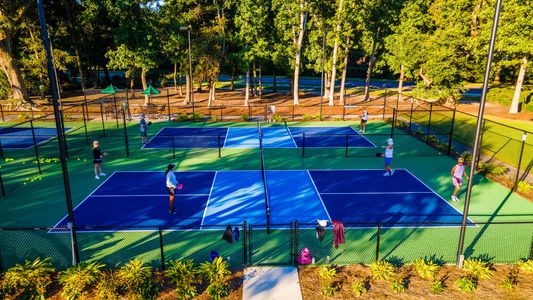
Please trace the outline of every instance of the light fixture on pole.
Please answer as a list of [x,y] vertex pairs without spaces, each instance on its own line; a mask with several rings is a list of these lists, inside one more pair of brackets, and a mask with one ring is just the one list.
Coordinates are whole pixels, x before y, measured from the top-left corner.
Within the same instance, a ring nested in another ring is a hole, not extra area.
[[474,171],[476,163],[476,159],[480,150],[480,137],[483,119],[484,110],[487,93],[493,54],[497,32],[499,17],[501,9],[502,0],[497,0],[493,23],[490,43],[482,91],[479,107],[477,123],[472,156],[472,160],[470,165],[470,169],[463,213],[458,247],[456,264],[458,267],[462,267],[464,259],[463,251],[466,228],[468,218],[468,214],[471,196]]
[[319,96],[320,102],[320,120],[322,120],[323,110],[322,111],[323,104],[323,100],[324,80],[324,72],[325,48],[325,44],[326,32],[332,31],[331,30],[331,28],[325,28],[323,29],[322,42],[322,65],[321,78],[320,97]]
[[189,59],[189,69],[190,87],[189,92],[190,90],[190,99],[192,107],[193,119],[194,120],[195,109],[194,105],[193,88],[192,64],[191,41],[191,33],[190,26],[184,26],[179,28],[181,29],[179,30],[186,31],[187,31],[188,35],[188,39]]

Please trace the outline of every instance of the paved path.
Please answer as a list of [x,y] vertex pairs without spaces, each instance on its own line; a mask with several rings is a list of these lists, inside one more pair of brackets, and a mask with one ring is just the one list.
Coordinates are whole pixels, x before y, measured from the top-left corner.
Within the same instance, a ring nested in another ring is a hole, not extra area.
[[245,269],[244,273],[243,292],[243,300],[301,300],[302,296],[299,283],[298,270],[294,267],[254,267]]

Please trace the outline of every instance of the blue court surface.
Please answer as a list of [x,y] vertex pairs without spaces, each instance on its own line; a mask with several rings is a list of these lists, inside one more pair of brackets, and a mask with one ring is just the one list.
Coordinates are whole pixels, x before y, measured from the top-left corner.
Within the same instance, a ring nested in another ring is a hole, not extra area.
[[[259,148],[259,136],[258,129],[254,127],[207,128],[171,128],[165,127],[155,134],[143,148],[151,148],[161,149],[172,148]],[[347,145],[350,147],[375,147],[375,145],[365,137],[350,127],[263,127],[261,131],[262,133],[262,145],[266,148],[295,148],[304,146],[318,148],[344,147]]]
[[[249,223],[262,225],[266,223],[265,197],[261,171],[252,170],[248,171],[200,171],[176,172],[177,180],[185,186],[176,192],[175,203],[177,214],[168,214],[168,196],[165,186],[164,172],[115,172],[74,209],[77,226],[109,227],[111,231],[124,226],[163,226],[167,228],[181,228],[202,229],[204,225],[220,225]],[[407,170],[398,169],[392,177],[383,177],[383,170],[266,170],[271,216],[271,224],[287,224],[297,219],[301,224],[315,224],[318,219],[339,220],[345,223],[374,223],[357,225],[364,227],[375,227],[377,222],[385,223],[383,227],[409,227],[408,222],[427,222],[427,226],[459,226],[463,215]],[[56,226],[66,226],[66,216]]]
[[[12,128],[0,128],[0,141],[2,148],[7,149],[28,149],[33,147],[34,145],[33,137],[31,128],[24,128],[14,127]],[[38,145],[48,141],[57,135],[56,128],[49,128],[35,127],[33,132],[35,136],[35,143]],[[65,128],[65,132],[71,129],[69,128]]]

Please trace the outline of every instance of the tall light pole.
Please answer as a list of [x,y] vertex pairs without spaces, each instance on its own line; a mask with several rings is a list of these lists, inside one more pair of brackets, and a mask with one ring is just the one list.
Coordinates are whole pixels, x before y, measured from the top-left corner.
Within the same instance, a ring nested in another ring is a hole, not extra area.
[[77,239],[75,228],[75,223],[69,179],[67,161],[67,155],[64,140],[64,132],[62,132],[62,127],[60,111],[58,105],[58,96],[57,83],[53,65],[50,44],[48,39],[48,35],[42,0],[37,0],[38,15],[41,28],[41,35],[46,55],[48,75],[50,79],[50,87],[52,95],[52,101],[54,110],[54,114],[59,147],[59,151],[63,177],[67,208],[69,220],[68,226],[71,231],[72,260],[73,266],[79,263],[79,257]]
[[320,102],[320,120],[322,120],[322,114],[323,100],[322,96],[324,88],[324,71],[325,51],[325,42],[326,32],[331,31],[331,29],[329,28],[324,28],[323,30],[322,49],[322,62],[321,81],[320,98],[319,96]]
[[480,146],[479,144],[485,104],[488,88],[488,84],[490,77],[490,73],[498,25],[499,17],[501,9],[502,0],[497,0],[493,23],[490,43],[482,91],[482,95],[480,101],[474,144],[467,188],[461,226],[459,243],[458,245],[456,265],[462,267],[464,258],[463,251],[467,220],[471,196],[474,171],[476,163],[475,161],[478,156]]
[[190,26],[183,26],[185,27],[180,27],[180,30],[185,31],[187,31],[188,35],[188,39],[189,59],[189,68],[190,88],[190,99],[192,107],[193,119],[194,121],[194,116],[195,110],[194,106],[193,87],[192,65],[192,61],[191,42],[191,33]]

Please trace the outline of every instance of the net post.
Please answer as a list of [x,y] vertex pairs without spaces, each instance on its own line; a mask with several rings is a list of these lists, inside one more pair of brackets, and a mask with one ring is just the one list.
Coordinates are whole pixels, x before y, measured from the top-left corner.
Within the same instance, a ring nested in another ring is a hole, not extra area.
[[4,106],[0,104],[0,112],[2,120],[2,122],[5,122],[3,107]]
[[175,146],[175,136],[172,136],[172,143],[173,155],[173,159],[176,159]]
[[[124,109],[122,109],[123,125],[124,131],[125,143],[126,155],[128,159],[129,157],[129,148],[128,135],[126,121],[126,114]],[[118,120],[118,115],[117,117],[117,122]]]
[[296,266],[297,264],[298,249],[299,243],[299,225],[298,220],[295,220],[294,223],[294,249],[293,251],[295,255],[294,256],[294,262]]
[[413,106],[414,102],[411,96],[411,105],[410,109],[409,126],[408,133],[411,134],[412,130],[412,122],[413,110]]
[[99,102],[100,108],[101,121],[103,134],[104,138],[106,135],[105,126],[103,110],[103,98],[101,97]]
[[391,125],[391,129],[390,138],[393,138],[394,134],[395,125],[396,121],[396,115],[397,113],[395,108],[393,108],[392,120]]
[[5,159],[3,148],[1,141],[0,139],[0,157],[1,159]]
[[38,169],[39,174],[42,174],[39,155],[36,141],[34,129],[33,120],[30,120],[31,131],[32,133],[32,138],[34,149],[36,159],[37,163]]
[[[87,121],[85,113],[86,109],[86,102],[82,104],[82,111],[84,126],[84,130],[86,142],[86,145],[89,146],[88,132],[87,129]],[[87,109],[88,111],[88,108]]]
[[481,158],[481,150],[483,145],[482,141],[483,142],[484,133],[485,131],[486,119],[483,119],[482,125],[479,142],[479,151],[477,157],[472,159],[476,159],[476,168],[480,167],[479,166],[479,162]]
[[450,131],[448,144],[447,155],[449,156],[451,155],[451,151],[453,139],[454,128],[454,124],[456,116],[456,108],[454,108],[452,118],[451,127]]
[[218,157],[221,158],[221,136],[222,135],[218,134]]
[[432,115],[433,107],[433,103],[430,103],[430,111],[428,123],[426,138],[426,144],[429,144],[429,138],[431,125]]
[[522,135],[522,140],[521,147],[517,169],[514,185],[515,189],[516,188],[518,183],[520,170],[522,160],[523,156],[523,153],[527,136],[527,134],[525,130]]
[[114,109],[114,113],[116,121],[116,126],[117,130],[119,128],[118,113],[117,103],[116,99],[116,95],[114,93],[113,95]]
[[379,261],[379,257],[380,251],[379,252],[380,247],[381,231],[381,225],[382,224],[378,223],[377,232],[377,240],[376,244],[375,259],[377,261]]
[[167,105],[168,117],[168,121],[171,122],[171,112],[170,103],[169,96],[169,92],[168,87],[166,91],[167,101]]
[[163,236],[162,227],[160,226],[158,226],[158,230],[160,246],[161,265],[161,270],[164,271],[165,271],[165,263],[164,246]]
[[302,151],[301,153],[303,159],[305,156],[305,132],[302,132]]
[[247,228],[247,221],[245,220],[243,224],[243,254],[242,252],[243,258],[243,268],[247,267],[247,233],[248,235]]
[[[5,197],[6,195],[4,186],[1,171],[0,174],[0,183],[1,195]],[[0,271],[2,270],[0,265]]]
[[349,157],[348,156],[349,140],[349,134],[346,134],[345,139],[345,158]]

